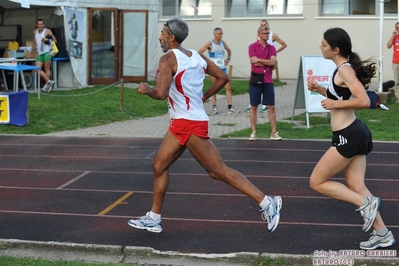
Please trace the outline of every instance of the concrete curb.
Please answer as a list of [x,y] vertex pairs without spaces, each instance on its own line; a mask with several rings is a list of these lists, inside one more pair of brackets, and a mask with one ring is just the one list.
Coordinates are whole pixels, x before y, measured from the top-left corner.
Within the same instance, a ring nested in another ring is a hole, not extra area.
[[23,258],[29,258],[62,261],[62,260],[69,261],[104,263],[122,263],[124,258],[122,246],[115,246],[101,245],[85,244],[67,243],[51,242],[31,241],[12,239],[0,239],[0,255]]
[[244,252],[224,254],[207,254],[181,253],[173,251],[160,251],[147,247],[111,245],[106,245],[86,244],[37,241],[32,241],[13,239],[0,239],[0,255],[24,258],[31,258],[61,261],[60,260],[85,262],[104,263],[122,263],[138,265],[213,265],[221,266],[234,265],[249,265],[261,255],[255,252]]
[[211,254],[181,253],[174,251],[160,251],[147,247],[128,246],[124,247],[119,245],[103,245],[37,241],[32,241],[13,239],[0,239],[0,255],[24,258],[30,258],[60,261],[72,261],[98,263],[115,263],[139,265],[168,265],[179,266],[192,265],[205,266],[252,265],[254,261],[260,257],[269,257],[272,259],[280,259],[281,263],[275,265],[295,265],[299,266],[318,265],[328,265],[318,263],[314,261],[318,259],[333,260],[329,265],[342,265],[337,263],[337,259],[352,260],[354,265],[365,265],[369,266],[386,265],[399,265],[399,259],[396,250],[383,250],[381,251],[396,253],[395,257],[369,257],[365,256],[345,257],[315,257],[311,255],[275,254],[251,252],[242,252],[222,254]]

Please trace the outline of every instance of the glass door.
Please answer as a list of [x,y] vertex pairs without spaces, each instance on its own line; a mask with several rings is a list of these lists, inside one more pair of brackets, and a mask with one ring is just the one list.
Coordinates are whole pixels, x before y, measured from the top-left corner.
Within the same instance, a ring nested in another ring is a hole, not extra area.
[[119,17],[117,9],[89,9],[89,84],[95,85],[102,84],[111,84],[119,80],[119,59],[118,52],[119,54],[118,43],[119,38],[118,25]]
[[148,28],[148,11],[130,10],[121,12],[121,22],[122,26],[121,37],[121,75],[126,81],[132,82],[147,81],[147,75],[148,55],[147,50]]

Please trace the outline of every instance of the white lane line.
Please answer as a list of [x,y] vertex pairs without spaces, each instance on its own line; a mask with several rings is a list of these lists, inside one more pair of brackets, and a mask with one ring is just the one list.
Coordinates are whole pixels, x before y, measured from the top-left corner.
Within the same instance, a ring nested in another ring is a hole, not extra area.
[[58,187],[55,189],[62,189],[78,180],[91,172],[92,171],[87,171],[69,181]]

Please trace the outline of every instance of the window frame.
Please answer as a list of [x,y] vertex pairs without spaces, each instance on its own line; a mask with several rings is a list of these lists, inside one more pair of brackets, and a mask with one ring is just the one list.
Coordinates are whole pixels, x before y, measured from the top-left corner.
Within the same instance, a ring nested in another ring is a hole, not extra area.
[[231,12],[234,7],[233,0],[227,0],[226,11],[226,13],[227,17],[231,18],[246,17],[266,17],[264,16],[271,17],[302,17],[303,15],[303,10],[304,4],[302,0],[302,13],[296,13],[298,14],[290,13],[292,14],[287,13],[288,7],[288,5],[291,0],[281,0],[279,1],[283,1],[283,12],[279,14],[272,14],[268,13],[269,5],[269,1],[272,1],[270,0],[263,0],[263,2],[262,6],[263,6],[261,14],[253,14],[249,13],[249,6],[250,0],[244,0],[245,2],[243,13],[239,14],[232,14]]
[[[320,8],[319,12],[320,16],[327,17],[331,17],[338,16],[336,17],[349,16],[363,16],[374,17],[379,16],[380,8],[380,3],[377,1],[373,0],[369,0],[370,2],[374,2],[375,4],[375,14],[354,14],[352,13],[353,11],[351,7],[353,6],[353,1],[360,1],[358,0],[344,0],[342,4],[343,5],[343,12],[334,14],[335,13],[325,13],[324,7],[325,3],[328,0],[319,0]],[[397,2],[396,0],[392,1],[392,0],[389,2],[384,2],[384,16],[397,16]],[[389,13],[386,13],[387,8],[385,7],[393,3],[396,7],[396,8],[392,9],[395,10]]]
[[[172,15],[164,15],[164,4],[165,0],[159,0],[160,6],[160,10],[159,14],[160,18],[167,19],[176,17],[187,18],[211,18],[212,14],[212,10],[209,15],[199,15],[197,10],[195,7],[191,7],[193,8],[193,14],[191,15],[182,15],[182,0],[174,0],[175,6],[174,14]],[[201,3],[200,4],[201,0],[193,0],[195,1],[195,5],[196,7],[200,7]],[[206,1],[212,3],[212,1],[210,0],[204,0]],[[212,8],[212,4],[210,4],[211,9]]]

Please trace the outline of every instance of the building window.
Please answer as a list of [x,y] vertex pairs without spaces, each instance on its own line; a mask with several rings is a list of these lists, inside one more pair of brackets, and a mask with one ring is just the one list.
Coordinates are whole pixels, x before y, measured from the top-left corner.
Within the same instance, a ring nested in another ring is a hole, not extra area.
[[[380,1],[372,0],[344,0],[340,1],[332,0],[322,0],[321,14],[325,16],[331,16],[338,15],[336,16],[355,15],[379,15]],[[392,1],[392,0],[388,2],[384,2],[384,13],[387,14],[397,15],[397,0]]]
[[255,17],[264,16],[281,16],[298,15],[302,15],[303,11],[303,0],[228,0],[228,4],[227,11],[229,17],[238,17],[257,16]]
[[162,6],[161,8],[162,12],[161,17],[165,18],[180,17],[186,18],[189,17],[211,17],[211,6],[212,8],[211,0],[159,0]]
[[169,17],[175,17],[177,13],[177,9],[176,0],[163,0],[162,3],[162,16]]

